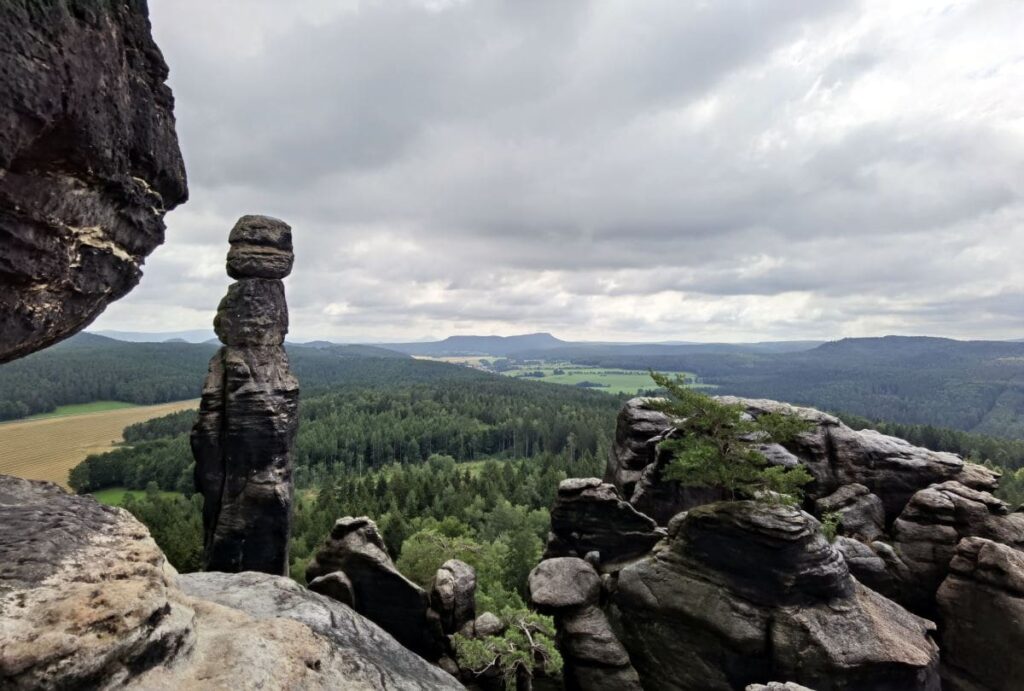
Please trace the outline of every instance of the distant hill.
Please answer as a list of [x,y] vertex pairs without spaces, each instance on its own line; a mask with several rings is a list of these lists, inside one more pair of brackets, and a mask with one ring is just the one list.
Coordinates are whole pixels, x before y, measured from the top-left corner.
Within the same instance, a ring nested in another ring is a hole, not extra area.
[[[90,333],[81,333],[48,349],[0,366],[0,421],[53,410],[56,406],[100,400],[113,400],[149,404],[194,398],[199,394],[211,358],[220,344],[172,342],[126,342]],[[396,381],[424,376],[424,367],[435,365],[453,370],[451,374],[462,376],[461,368],[435,363],[418,362],[406,355],[371,346],[327,344],[323,348],[289,344],[288,351],[292,369],[298,375],[304,395],[324,391],[341,382],[366,380],[361,369],[387,367],[379,362],[410,363],[404,371],[401,364],[391,365],[389,371],[401,372]]]
[[559,339],[548,333],[536,333],[504,337],[500,336],[478,336],[470,335],[449,337],[441,341],[427,342],[378,344],[382,347],[411,355],[434,356],[484,355],[505,356],[518,351],[529,350],[545,350],[569,346],[574,344]]
[[582,354],[656,355],[701,352],[793,352],[811,349],[823,343],[822,341],[787,341],[731,344],[727,343],[697,343],[683,342],[651,343],[575,342],[561,340],[547,332],[504,337],[498,336],[452,336],[440,341],[404,343],[380,344],[381,347],[413,355],[438,357],[484,355],[530,359],[570,358]]
[[215,337],[212,329],[175,331],[163,332],[135,332],[112,330],[100,330],[88,333],[126,342],[152,342],[157,343],[178,340],[190,343],[201,343]]
[[1007,341],[961,341],[941,338],[888,336],[880,338],[843,339],[798,352],[773,352],[740,347],[720,351],[709,347],[669,346],[661,349],[583,348],[565,352],[573,362],[600,367],[692,372],[722,393],[772,398],[901,423],[933,425],[991,435],[1024,438],[1024,344]]

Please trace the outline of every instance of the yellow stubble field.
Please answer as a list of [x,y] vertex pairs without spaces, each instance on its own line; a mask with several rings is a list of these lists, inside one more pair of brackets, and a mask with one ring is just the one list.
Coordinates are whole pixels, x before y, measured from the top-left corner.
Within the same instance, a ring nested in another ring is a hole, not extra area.
[[8,422],[0,425],[0,473],[30,479],[51,481],[67,488],[68,471],[89,455],[107,451],[123,440],[122,431],[126,426],[182,410],[199,408],[197,399],[147,406],[142,406],[40,419]]

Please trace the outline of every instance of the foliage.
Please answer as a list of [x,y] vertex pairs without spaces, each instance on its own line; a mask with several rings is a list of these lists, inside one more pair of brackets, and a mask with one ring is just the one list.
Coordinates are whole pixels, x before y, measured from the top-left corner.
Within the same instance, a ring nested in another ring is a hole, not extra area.
[[562,661],[554,642],[554,629],[550,619],[525,610],[506,609],[499,615],[508,628],[500,635],[475,639],[456,634],[453,638],[456,655],[461,667],[472,670],[478,677],[496,669],[504,681],[507,689],[528,688],[528,680],[541,673],[551,676],[558,674],[562,667]]
[[821,524],[821,532],[830,543],[834,542],[838,534],[838,530],[842,521],[842,515],[838,512],[827,512],[822,515]]
[[198,571],[202,565],[202,528],[201,513],[202,501],[199,496],[190,497],[161,495],[157,489],[155,483],[150,483],[143,500],[129,494],[125,496],[123,507],[147,526],[153,538],[164,552],[169,562],[180,572]]
[[802,465],[791,468],[770,465],[758,449],[759,445],[768,442],[782,443],[809,429],[809,423],[794,416],[768,413],[753,419],[746,415],[743,406],[723,403],[687,386],[684,377],[672,377],[651,372],[653,380],[669,394],[669,399],[656,404],[657,408],[669,415],[675,421],[676,435],[661,443],[660,447],[675,456],[666,469],[666,477],[690,485],[723,488],[734,497],[738,494],[749,497],[794,502],[802,496],[802,487],[813,478]]

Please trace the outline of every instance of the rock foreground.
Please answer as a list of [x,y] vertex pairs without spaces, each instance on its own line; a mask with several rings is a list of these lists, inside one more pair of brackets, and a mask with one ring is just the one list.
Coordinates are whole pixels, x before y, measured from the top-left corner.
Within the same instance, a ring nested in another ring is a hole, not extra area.
[[213,356],[203,388],[199,417],[192,432],[191,443],[196,462],[195,485],[204,498],[204,559],[207,570],[230,572],[257,571],[279,575],[286,574],[293,494],[292,476],[292,448],[297,431],[299,386],[291,372],[283,344],[288,328],[288,315],[282,279],[289,273],[293,262],[291,228],[282,221],[262,216],[242,216],[229,235],[228,273],[236,279],[218,308],[213,327],[224,346]]
[[20,357],[74,334],[98,316],[109,303],[122,297],[139,282],[143,261],[164,239],[164,214],[187,199],[185,171],[175,131],[173,97],[166,83],[168,69],[151,35],[145,1],[137,0],[113,3],[90,0],[6,0],[0,4],[0,158],[0,331],[0,363]]
[[[1020,687],[1019,649],[1024,643],[1024,513],[1014,512],[990,493],[998,486],[998,474],[951,454],[934,452],[870,430],[854,431],[830,414],[777,402],[721,397],[754,417],[771,411],[798,416],[811,423],[811,429],[785,445],[769,444],[760,448],[770,464],[806,466],[812,476],[802,508],[747,501],[722,502],[715,488],[688,487],[662,477],[673,458],[657,446],[677,433],[669,417],[636,397],[621,410],[604,481],[594,478],[564,480],[552,508],[552,531],[545,558],[530,576],[531,602],[555,618],[568,688],[606,689],[631,688],[635,674],[641,688],[688,691],[806,687],[816,689],[1002,691]],[[834,542],[824,538],[819,520],[830,515],[837,522]]]
[[179,576],[167,563],[145,528],[124,510],[100,505],[90,498],[70,495],[55,485],[0,476],[0,687],[14,689],[101,688],[174,689],[230,689],[249,688],[430,690],[463,688],[451,677],[404,648],[382,629],[344,605],[302,588],[286,578],[256,573],[204,573]]

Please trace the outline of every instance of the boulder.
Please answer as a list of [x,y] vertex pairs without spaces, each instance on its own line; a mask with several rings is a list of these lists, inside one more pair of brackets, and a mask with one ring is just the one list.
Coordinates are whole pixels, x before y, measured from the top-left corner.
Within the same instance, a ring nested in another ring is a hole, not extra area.
[[852,579],[842,556],[823,538],[813,517],[792,507],[766,505],[753,502],[725,502],[692,509],[671,528],[667,546],[622,568],[610,593],[607,609],[612,626],[627,652],[644,688],[728,690],[779,677],[823,691],[843,689],[888,690],[938,689],[938,650],[930,635],[935,626]]
[[948,481],[917,492],[893,526],[893,546],[910,575],[904,586],[906,593],[903,604],[926,615],[934,614],[934,598],[936,591],[948,574],[950,562],[961,540],[966,537],[981,537],[1004,544],[1015,549],[1024,549],[1024,513],[1010,513],[1006,504],[989,493],[972,489],[956,481]]
[[589,563],[578,558],[562,557],[543,560],[530,574],[528,581],[531,605],[539,611],[553,616],[557,631],[556,642],[564,662],[563,675],[567,689],[585,691],[641,691],[639,678],[630,663],[629,655],[613,633],[606,616],[599,606],[601,583],[599,575]]
[[460,630],[468,623],[474,621],[476,614],[475,594],[476,590],[476,574],[474,568],[456,558],[445,562],[436,573],[430,593],[430,607],[439,615],[443,631],[447,634],[453,634]]
[[175,131],[172,94],[167,84],[168,69],[152,37],[145,1],[98,3],[93,0],[7,0],[0,4],[0,167],[0,301],[0,363],[25,355],[76,333],[139,283],[145,258],[164,241],[164,214],[187,200],[186,175]]
[[437,661],[445,651],[446,644],[439,617],[429,607],[428,593],[399,572],[388,554],[384,543],[375,523],[367,517],[344,517],[337,521],[325,543],[308,566],[305,575],[308,583],[329,573],[340,571],[346,575],[351,583],[355,610],[380,626],[406,647],[428,660]]
[[838,514],[840,521],[837,533],[866,542],[870,542],[882,536],[885,529],[885,514],[881,499],[863,485],[855,483],[840,487],[830,495],[816,500],[815,511],[820,517],[833,512]]
[[343,571],[335,571],[316,578],[309,582],[308,587],[311,591],[316,592],[351,607],[355,607],[355,601],[352,583]]
[[1024,657],[1020,654],[1024,646],[1024,554],[1010,547],[980,537],[968,537],[960,541],[950,565],[949,574],[938,590],[937,600],[943,623],[941,638],[944,688],[953,691],[1013,691],[1020,688],[1024,675]]
[[177,576],[143,526],[124,510],[100,505],[91,498],[69,495],[53,484],[0,477],[0,688],[14,689],[117,688],[176,691],[252,688],[423,690],[463,688],[455,680],[402,647],[390,635],[349,608],[307,590],[285,578],[255,573],[211,573]]
[[290,274],[294,262],[291,232],[291,228],[280,220],[262,216],[248,215],[240,218],[229,235],[230,247],[227,258],[227,272],[231,278],[239,280],[250,278],[275,279],[282,279]]
[[551,510],[551,530],[544,558],[568,556],[583,557],[592,552],[597,553],[591,557],[601,564],[615,563],[644,554],[666,534],[652,519],[621,499],[615,487],[596,478],[563,480],[560,484],[554,505]]
[[472,621],[465,624],[459,632],[462,635],[471,638],[482,638],[490,636],[498,636],[505,632],[507,625],[497,616],[490,612],[485,612]]
[[[283,283],[275,278],[244,278],[231,285],[217,312],[213,325],[224,346],[212,357],[203,389],[199,416],[191,435],[196,488],[203,496],[205,563],[207,569],[229,572],[250,570],[282,575],[287,573],[292,501],[292,449],[298,426],[298,383],[291,371],[283,343],[289,325]],[[291,254],[291,229],[281,221],[261,216],[244,216],[231,232],[233,253],[238,248],[272,247],[276,255]],[[246,266],[257,266],[266,257],[249,253]]]

